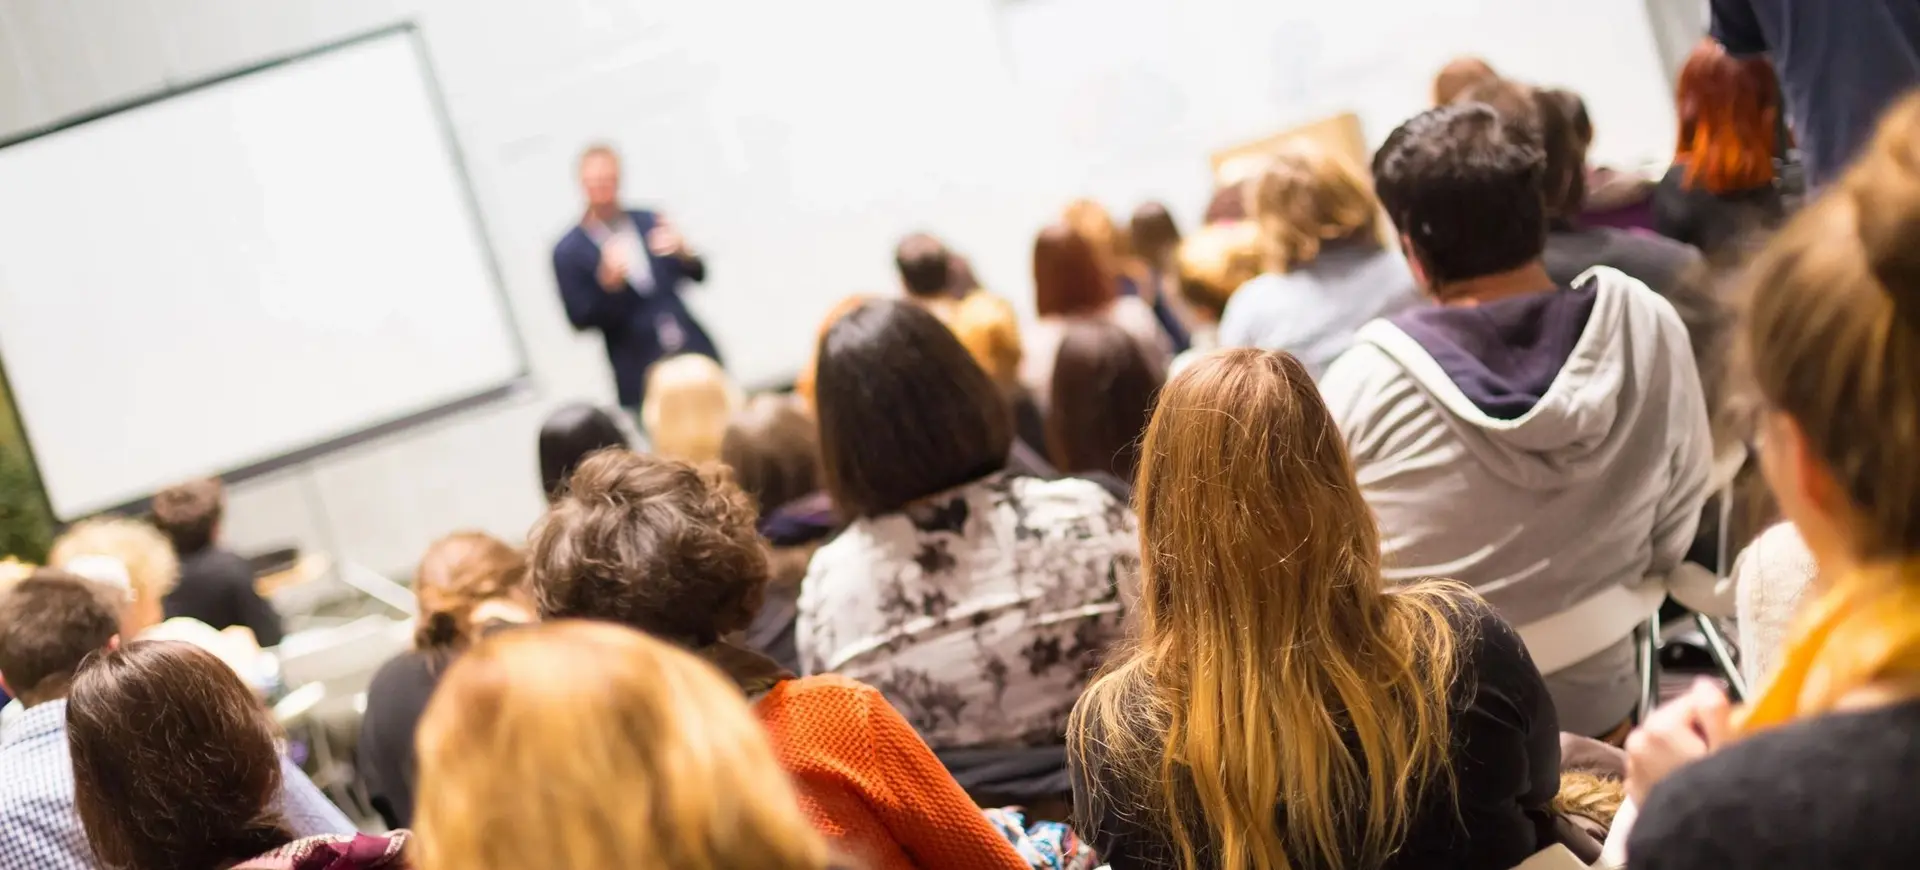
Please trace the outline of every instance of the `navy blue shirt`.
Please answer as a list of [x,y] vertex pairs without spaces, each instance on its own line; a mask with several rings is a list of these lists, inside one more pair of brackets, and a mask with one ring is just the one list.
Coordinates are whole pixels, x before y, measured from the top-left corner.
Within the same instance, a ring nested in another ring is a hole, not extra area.
[[[644,294],[629,285],[614,292],[604,291],[597,278],[601,249],[582,227],[576,226],[560,240],[553,251],[553,268],[566,313],[576,330],[600,329],[614,373],[620,406],[637,409],[643,401],[647,369],[660,359],[680,353],[696,353],[719,359],[714,343],[682,301],[678,291],[682,280],[704,281],[705,265],[698,257],[658,257],[648,253],[654,285]],[[644,210],[627,212],[642,239],[656,226],[656,214]]]
[[1881,114],[1906,90],[1920,84],[1920,0],[1712,0],[1712,35],[1733,54],[1769,54],[1780,77],[1795,135],[1805,156],[1809,185],[1816,187],[1832,182],[1869,139]]

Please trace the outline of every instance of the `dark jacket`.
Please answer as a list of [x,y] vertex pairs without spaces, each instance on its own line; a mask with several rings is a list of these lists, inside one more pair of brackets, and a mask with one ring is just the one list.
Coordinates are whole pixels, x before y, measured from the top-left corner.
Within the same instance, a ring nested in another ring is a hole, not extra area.
[[256,591],[254,569],[244,558],[214,546],[181,557],[178,583],[162,600],[166,618],[185,617],[200,620],[215,629],[244,626],[251,630],[261,647],[276,647],[284,636],[279,614]]
[[[682,280],[704,281],[706,264],[698,257],[657,257],[648,252],[655,287],[644,296],[629,286],[611,294],[602,288],[596,275],[600,260],[600,248],[581,226],[574,226],[556,245],[552,256],[555,277],[568,318],[577,330],[600,329],[615,377],[620,405],[636,409],[643,400],[647,370],[655,361],[680,353],[697,353],[720,359],[715,345],[678,295]],[[658,218],[649,210],[628,211],[642,239],[655,227]]]

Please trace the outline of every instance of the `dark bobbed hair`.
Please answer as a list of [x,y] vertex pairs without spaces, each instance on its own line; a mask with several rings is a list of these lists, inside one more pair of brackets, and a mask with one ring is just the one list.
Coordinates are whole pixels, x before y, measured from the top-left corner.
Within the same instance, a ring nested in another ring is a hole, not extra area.
[[542,425],[538,440],[539,459],[543,488],[550,502],[557,497],[576,467],[589,455],[607,448],[629,448],[630,444],[626,435],[613,417],[601,408],[586,403],[573,403],[561,407],[550,414]]
[[1379,198],[1432,287],[1512,270],[1539,258],[1544,250],[1547,222],[1540,185],[1545,155],[1525,127],[1510,123],[1488,105],[1469,102],[1425,111],[1395,129],[1375,155],[1372,166]]
[[1035,239],[1033,258],[1036,312],[1040,316],[1067,316],[1096,313],[1106,308],[1118,297],[1117,278],[1108,272],[1098,251],[1089,240],[1064,223],[1057,223],[1044,228]]
[[1050,393],[1052,400],[1045,427],[1050,457],[1061,473],[1105,472],[1131,485],[1138,467],[1141,435],[1151,415],[1157,394],[1165,382],[1165,372],[1155,366],[1138,341],[1117,325],[1101,322],[1071,323],[1065,330],[1053,370]]
[[895,263],[907,292],[916,297],[941,297],[950,295],[950,276],[951,254],[939,240],[925,233],[917,233],[906,236],[898,243],[895,253]]
[[92,656],[73,681],[66,712],[77,808],[92,853],[107,868],[223,868],[286,845],[294,839],[275,803],[283,782],[268,711],[230,667],[212,654],[186,642],[138,641]]
[[850,519],[892,513],[913,501],[977,480],[1004,468],[1013,439],[1010,412],[998,387],[941,321],[917,306],[890,300],[867,301],[837,321],[819,341],[815,399],[824,480],[837,508]]

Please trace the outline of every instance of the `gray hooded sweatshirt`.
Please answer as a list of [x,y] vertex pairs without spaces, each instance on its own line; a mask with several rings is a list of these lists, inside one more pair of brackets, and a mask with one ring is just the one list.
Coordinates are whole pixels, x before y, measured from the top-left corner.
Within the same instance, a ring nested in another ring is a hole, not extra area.
[[1635,696],[1632,630],[1657,608],[1695,533],[1713,459],[1707,415],[1686,329],[1670,304],[1639,281],[1604,266],[1582,274],[1572,287],[1473,306],[1427,306],[1366,325],[1319,385],[1352,453],[1361,487],[1381,526],[1386,573],[1390,580],[1447,577],[1473,585],[1522,636],[1553,692],[1564,730],[1597,733],[1622,721]]

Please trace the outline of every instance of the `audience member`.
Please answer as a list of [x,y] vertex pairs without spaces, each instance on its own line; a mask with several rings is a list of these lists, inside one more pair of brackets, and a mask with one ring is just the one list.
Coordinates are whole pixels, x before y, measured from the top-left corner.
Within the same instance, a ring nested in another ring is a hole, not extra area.
[[38,870],[90,870],[94,867],[74,804],[73,783],[66,738],[66,697],[75,671],[87,656],[117,642],[123,593],[50,569],[40,569],[0,597],[0,680],[25,708],[0,731],[0,867]]
[[1414,307],[1419,301],[1410,272],[1400,256],[1382,247],[1377,204],[1360,173],[1343,159],[1311,142],[1299,141],[1286,144],[1256,183],[1252,201],[1264,248],[1265,272],[1234,293],[1221,320],[1220,341],[1225,346],[1284,350],[1298,357],[1315,378],[1353,343],[1353,332],[1369,321]]
[[1220,321],[1233,294],[1262,271],[1258,226],[1252,222],[1207,225],[1183,241],[1178,254],[1178,292],[1195,322],[1190,350],[1176,357],[1169,374],[1176,372],[1201,354],[1220,346],[1218,331]]
[[925,233],[914,233],[903,238],[895,248],[895,262],[907,300],[926,307],[944,322],[951,319],[953,308],[961,297],[953,292],[951,268],[953,255],[939,240]]
[[280,616],[255,588],[256,575],[249,561],[216,544],[224,511],[224,490],[219,479],[208,478],[173,486],[154,495],[152,510],[155,526],[167,536],[179,561],[178,583],[163,598],[164,616],[193,618],[220,630],[239,625],[250,630],[261,647],[278,646],[283,636]]
[[1715,260],[1737,253],[1739,243],[1758,231],[1772,229],[1783,216],[1783,203],[1776,181],[1775,161],[1780,127],[1781,97],[1772,66],[1763,57],[1735,58],[1709,38],[1697,45],[1679,74],[1676,98],[1679,114],[1679,134],[1673,164],[1663,178],[1654,197],[1654,228],[1665,236],[1696,247]]
[[278,660],[261,650],[253,633],[243,627],[219,630],[190,617],[164,618],[163,602],[178,580],[179,562],[168,539],[149,522],[104,515],[75,524],[55,540],[48,557],[51,565],[95,582],[111,585],[125,592],[128,604],[122,613],[121,635],[126,638],[183,640],[202,647],[225,660],[248,683],[263,692],[277,687]]
[[1805,157],[1808,185],[1817,188],[1832,181],[1871,137],[1875,122],[1906,90],[1920,84],[1920,7],[1908,0],[1856,0],[1840,3],[1811,0],[1711,0],[1711,35],[1736,56],[1769,54],[1780,75],[1793,130]]
[[1670,305],[1637,281],[1610,268],[1595,269],[1576,287],[1554,280],[1542,260],[1546,218],[1539,182],[1545,157],[1528,133],[1484,105],[1469,103],[1423,113],[1392,132],[1374,159],[1375,182],[1423,292],[1438,302],[1369,325],[1324,378],[1323,390],[1350,448],[1361,486],[1380,523],[1389,578],[1400,581],[1442,574],[1472,584],[1520,632],[1552,691],[1562,727],[1587,736],[1609,734],[1628,720],[1638,698],[1633,632],[1658,607],[1696,529],[1713,456],[1705,408],[1685,329]]
[[[1117,293],[1124,298],[1139,297],[1152,310],[1162,334],[1170,343],[1171,353],[1186,349],[1186,331],[1175,313],[1167,308],[1150,265],[1136,256],[1128,228],[1116,227],[1108,211],[1098,203],[1088,199],[1072,201],[1063,211],[1061,221],[1091,245],[1102,270],[1115,285]],[[1173,233],[1177,236],[1177,228],[1172,228]]]
[[817,428],[803,401],[791,395],[764,394],[753,397],[728,425],[721,457],[753,504],[759,518],[757,528],[771,546],[771,569],[763,603],[742,638],[746,646],[767,655],[788,671],[799,671],[794,631],[799,591],[812,555],[840,526],[821,482]]
[[179,580],[179,562],[171,544],[153,525],[142,521],[106,515],[74,524],[57,538],[48,553],[48,565],[100,582],[117,586],[126,594],[120,634],[132,638],[160,624],[165,618],[163,601]]
[[737,690],[697,658],[628,629],[606,624],[563,622],[508,633],[483,643],[453,666],[421,725],[421,818],[412,850],[418,870],[604,870],[645,867],[666,870],[827,870],[829,849],[800,812],[793,787]]
[[1162,326],[1169,336],[1177,353],[1191,349],[1191,318],[1180,305],[1177,293],[1177,254],[1182,235],[1168,208],[1161,202],[1148,202],[1136,207],[1129,221],[1127,235],[1136,272]]
[[534,622],[525,556],[504,542],[481,532],[460,532],[442,538],[430,545],[416,572],[413,586],[419,610],[412,649],[384,663],[374,675],[367,689],[355,761],[372,806],[390,828],[408,828],[413,816],[417,780],[414,738],[424,710],[453,657],[473,644],[490,625]]
[[571,403],[554,410],[543,423],[538,436],[538,451],[543,490],[550,501],[558,498],[565,483],[579,463],[594,452],[608,448],[628,448],[630,444],[626,433],[612,415],[593,405],[582,403]]
[[1064,223],[1046,227],[1036,238],[1033,257],[1037,321],[1027,333],[1021,380],[1045,410],[1054,360],[1066,324],[1077,321],[1107,321],[1122,327],[1139,342],[1146,353],[1162,368],[1171,360],[1172,346],[1148,305],[1136,296],[1119,296],[1106,258],[1096,252],[1095,244]]
[[1450,105],[1460,100],[1462,95],[1477,85],[1500,79],[1499,75],[1484,59],[1464,55],[1449,62],[1436,75],[1432,88],[1433,106],[1440,107]]
[[647,398],[641,409],[641,422],[654,452],[663,456],[694,463],[717,461],[727,421],[744,401],[744,395],[713,358],[694,354],[683,354],[663,360],[649,371]]
[[[905,720],[872,688],[836,675],[795,679],[769,658],[731,643],[727,637],[751,624],[768,578],[768,561],[748,498],[718,472],[649,456],[610,451],[588,460],[575,474],[568,494],[534,527],[529,545],[536,600],[544,619],[589,619],[616,622],[688,648],[718,667],[749,698],[772,739],[779,762],[793,777],[805,814],[850,866],[879,870],[913,868],[1023,868],[1008,842],[992,828]],[[940,335],[946,333],[928,314],[898,302],[871,303],[911,311]],[[833,362],[823,361],[823,389],[833,390]]]
[[1121,627],[1121,587],[1132,584],[1139,559],[1132,515],[1098,484],[1082,480],[1042,481],[1005,472],[1011,426],[998,390],[950,334],[925,312],[898,303],[872,302],[839,320],[820,343],[817,405],[825,482],[850,527],[815,554],[800,596],[797,643],[807,673],[837,672],[878,687],[936,749],[1058,746],[1073,700]]
[[1559,783],[1560,746],[1552,701],[1518,636],[1472,593],[1454,583],[1425,582],[1389,591],[1380,568],[1379,536],[1331,418],[1302,363],[1285,354],[1242,349],[1202,359],[1169,383],[1147,432],[1138,496],[1144,558],[1137,639],[1080,699],[1071,726],[1077,825],[1114,869],[1235,867],[1512,868],[1549,843],[1549,808]]
[[303,838],[275,802],[284,787],[271,719],[261,702],[222,660],[195,645],[176,641],[137,641],[93,654],[73,679],[65,714],[75,804],[93,857],[108,868],[231,868],[235,870],[292,870],[297,867],[324,867],[330,870],[382,870],[404,868],[405,831],[384,837],[331,834]]
[[1054,400],[1047,418],[1047,443],[1055,466],[1064,474],[1095,481],[1124,503],[1130,498],[1139,458],[1139,438],[1151,413],[1157,392],[1165,381],[1164,369],[1152,365],[1129,335],[1115,325],[1103,323],[1075,323],[1067,328],[1055,364],[1051,389]]
[[1850,170],[1778,235],[1748,270],[1750,302],[1743,330],[1751,374],[1767,408],[1760,425],[1762,465],[1777,497],[1822,571],[1817,596],[1803,608],[1774,677],[1756,701],[1736,717],[1720,691],[1705,685],[1660,711],[1630,741],[1629,793],[1642,809],[1629,841],[1628,860],[1633,868],[1894,868],[1920,864],[1920,828],[1912,824],[1912,787],[1920,770],[1920,548],[1920,514],[1911,495],[1920,485],[1915,420],[1920,418],[1920,261],[1914,242],[1920,231],[1920,97],[1909,97],[1890,112],[1872,143]]

